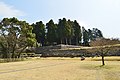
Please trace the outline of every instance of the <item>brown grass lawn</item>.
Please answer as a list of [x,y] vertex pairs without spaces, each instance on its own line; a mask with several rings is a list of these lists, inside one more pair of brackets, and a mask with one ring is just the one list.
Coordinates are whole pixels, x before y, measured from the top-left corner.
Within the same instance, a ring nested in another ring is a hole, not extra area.
[[80,61],[80,59],[78,58],[46,58],[47,59],[41,58],[43,59],[38,59],[26,61],[18,62],[4,63],[0,63],[0,80],[120,80],[120,61],[108,61],[104,62],[107,64],[104,66],[99,66],[101,65],[101,61],[88,61],[92,59],[88,59],[84,61]]

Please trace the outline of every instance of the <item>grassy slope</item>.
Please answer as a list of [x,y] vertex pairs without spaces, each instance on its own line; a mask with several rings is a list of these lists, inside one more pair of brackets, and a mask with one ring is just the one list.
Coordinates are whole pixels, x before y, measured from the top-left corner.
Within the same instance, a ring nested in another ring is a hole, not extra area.
[[88,61],[89,59],[85,61],[80,61],[80,59],[78,58],[72,58],[74,59],[66,58],[62,58],[57,59],[53,58],[48,58],[46,59],[41,59],[29,61],[18,62],[8,63],[1,63],[0,66],[0,80],[120,80],[120,62],[118,61],[106,61],[106,65],[104,66],[100,66],[101,62],[102,61]]

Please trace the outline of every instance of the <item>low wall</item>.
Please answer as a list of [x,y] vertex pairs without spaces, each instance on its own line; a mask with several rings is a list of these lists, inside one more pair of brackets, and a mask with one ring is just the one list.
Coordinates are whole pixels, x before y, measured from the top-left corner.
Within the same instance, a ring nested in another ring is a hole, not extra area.
[[76,50],[69,50],[70,48],[74,48],[72,49],[76,48],[80,48],[80,46],[66,45],[60,44],[61,45],[51,46],[40,47],[36,48],[35,53],[40,54],[42,54],[43,57],[78,57],[85,54],[86,53],[85,50],[78,50],[80,49]]
[[[100,53],[98,52],[94,52],[86,49],[75,49],[79,47],[80,48],[80,46],[65,46],[61,45],[63,46],[49,46],[36,48],[35,53],[40,54],[41,54],[42,57],[76,57],[85,56],[89,57],[100,56]],[[108,56],[120,56],[120,50],[116,51],[110,52],[104,55]],[[68,49],[71,48],[73,49]]]
[[87,56],[94,56],[92,55],[94,54],[88,53],[84,50],[62,50],[58,49],[56,50],[52,50],[41,52],[42,56],[45,57],[74,57]]

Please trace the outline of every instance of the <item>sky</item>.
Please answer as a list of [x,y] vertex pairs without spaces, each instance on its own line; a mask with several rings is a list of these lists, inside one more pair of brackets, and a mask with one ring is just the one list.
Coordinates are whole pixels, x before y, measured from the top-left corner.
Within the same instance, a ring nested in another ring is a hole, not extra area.
[[57,24],[59,18],[60,19],[61,19],[65,17],[66,19],[77,20],[81,26],[83,26],[87,29],[97,28],[101,30],[103,34],[104,37],[109,38],[120,38],[120,0],[0,0],[0,20],[1,20],[5,17],[17,17],[18,19],[27,21],[29,23],[34,23],[38,21],[43,21],[45,25],[50,19],[53,19]]

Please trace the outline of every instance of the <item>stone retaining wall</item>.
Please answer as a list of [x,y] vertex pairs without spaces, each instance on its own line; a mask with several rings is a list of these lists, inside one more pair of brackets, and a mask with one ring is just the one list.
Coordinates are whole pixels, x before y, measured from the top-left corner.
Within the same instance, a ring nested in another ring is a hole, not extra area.
[[[39,54],[43,54],[40,56],[47,57],[76,57],[85,56],[89,57],[100,56],[100,53],[98,52],[93,52],[86,50],[90,48],[84,49],[80,48],[80,46],[76,46],[66,45],[57,45],[55,46],[50,46],[40,47],[35,49],[35,53]],[[106,55],[115,56],[120,56],[120,50],[116,51],[110,52],[109,53],[104,55],[108,56]]]

